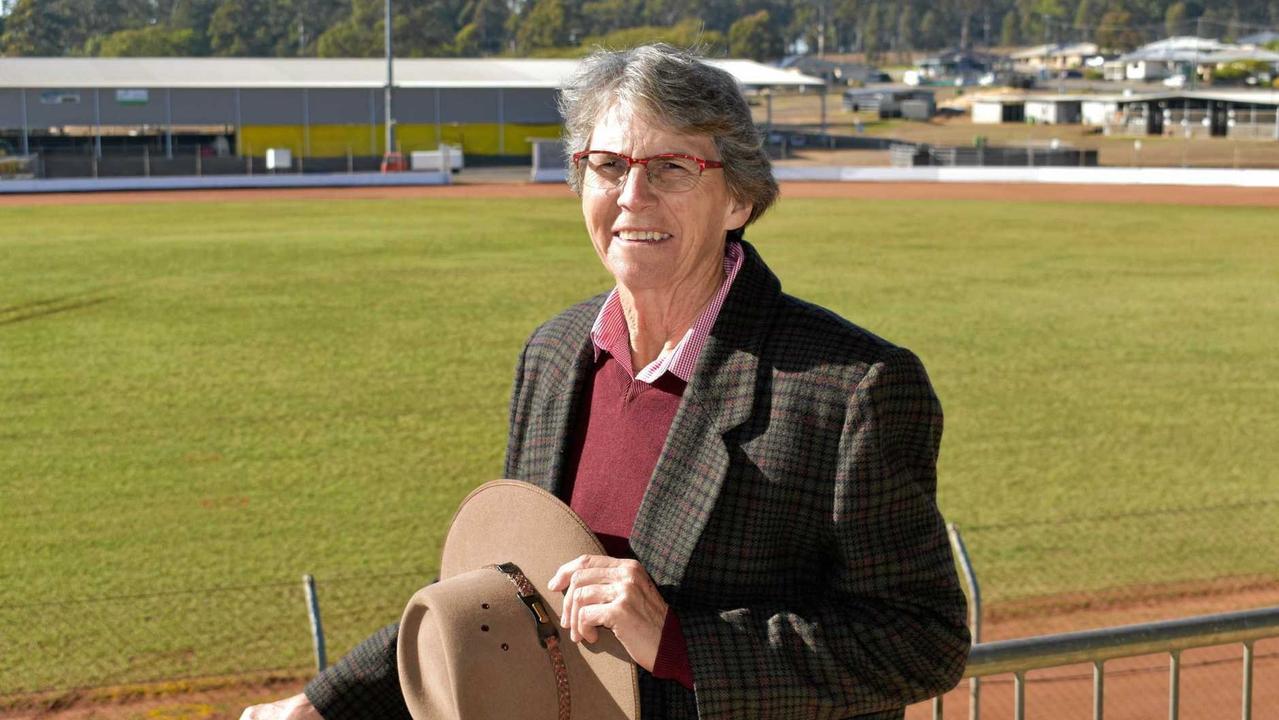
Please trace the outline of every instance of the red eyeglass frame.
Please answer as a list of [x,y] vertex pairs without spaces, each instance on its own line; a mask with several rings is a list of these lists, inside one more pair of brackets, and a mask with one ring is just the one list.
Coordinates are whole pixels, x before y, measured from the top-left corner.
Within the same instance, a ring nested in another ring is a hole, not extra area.
[[630,166],[642,165],[647,173],[649,162],[653,160],[679,158],[693,160],[699,165],[699,174],[708,169],[720,169],[724,167],[723,162],[708,160],[693,155],[680,153],[664,153],[644,158],[635,158],[611,151],[597,150],[588,149],[574,153],[571,157],[573,163],[576,167],[582,158],[592,153],[607,153],[628,161]]

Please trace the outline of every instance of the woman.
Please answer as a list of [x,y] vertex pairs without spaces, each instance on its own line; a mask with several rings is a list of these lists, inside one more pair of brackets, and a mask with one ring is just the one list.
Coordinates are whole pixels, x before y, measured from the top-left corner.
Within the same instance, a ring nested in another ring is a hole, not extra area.
[[[596,253],[617,282],[614,290],[569,309],[533,332],[521,355],[513,392],[505,475],[537,484],[566,499],[603,542],[609,555],[581,557],[563,566],[548,590],[565,592],[563,624],[574,641],[593,642],[599,627],[609,627],[641,668],[641,709],[646,718],[902,717],[904,706],[950,689],[961,675],[969,644],[964,607],[934,492],[941,428],[941,410],[919,359],[827,311],[781,293],[780,283],[741,235],[774,202],[778,190],[745,101],[731,76],[666,45],[591,55],[561,96],[573,189],[581,195],[584,220]],[[310,683],[304,695],[246,711],[245,717],[404,717],[395,671],[394,625],[372,637]]]

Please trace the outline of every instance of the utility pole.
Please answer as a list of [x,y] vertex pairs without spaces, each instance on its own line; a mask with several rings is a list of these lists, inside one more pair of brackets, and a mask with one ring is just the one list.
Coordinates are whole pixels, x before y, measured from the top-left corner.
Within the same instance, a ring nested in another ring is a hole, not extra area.
[[1190,75],[1191,84],[1190,85],[1191,89],[1196,89],[1198,83],[1200,42],[1204,35],[1203,30],[1204,22],[1202,14],[1197,20],[1196,27],[1196,36],[1194,40],[1194,60]]
[[392,14],[392,0],[385,0],[385,51],[387,67],[387,78],[384,93],[385,115],[385,153],[391,153],[396,150],[395,139],[395,123],[392,110],[393,80]]

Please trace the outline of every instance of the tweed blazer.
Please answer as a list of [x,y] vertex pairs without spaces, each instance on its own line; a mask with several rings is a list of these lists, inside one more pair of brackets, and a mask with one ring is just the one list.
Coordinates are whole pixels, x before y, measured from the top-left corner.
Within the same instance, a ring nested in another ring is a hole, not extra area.
[[[942,425],[941,408],[919,358],[825,310],[782,293],[780,283],[751,246],[743,241],[745,258],[691,377],[633,526],[630,542],[642,565],[680,617],[696,689],[639,672],[643,718],[901,718],[906,705],[953,688],[962,674],[969,646],[965,601],[956,576],[943,521],[935,502],[936,468]],[[605,295],[570,308],[534,331],[520,356],[512,397],[505,476],[533,483],[562,496],[575,423],[594,356],[589,332]],[[309,685],[306,692],[328,720],[357,716],[360,705],[380,707],[388,699],[369,695],[395,677],[394,628],[389,626]]]

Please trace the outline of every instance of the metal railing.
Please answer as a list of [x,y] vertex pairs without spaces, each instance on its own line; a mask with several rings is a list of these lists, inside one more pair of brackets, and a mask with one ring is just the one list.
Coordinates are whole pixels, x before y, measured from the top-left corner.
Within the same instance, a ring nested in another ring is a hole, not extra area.
[[[1239,643],[1243,646],[1242,677],[1242,719],[1250,720],[1252,715],[1253,644],[1258,640],[1279,636],[1279,606],[1266,608],[1085,631],[976,644],[972,648],[964,676],[972,681],[988,676],[1009,673],[1014,674],[1014,710],[1016,720],[1025,720],[1025,674],[1032,670],[1084,663],[1093,664],[1093,718],[1103,720],[1104,662],[1114,659],[1165,653],[1169,654],[1169,719],[1178,720],[1179,700],[1180,653],[1189,649]],[[933,703],[933,720],[942,719],[942,704],[940,696]],[[976,720],[975,703],[970,708],[970,717]]]

